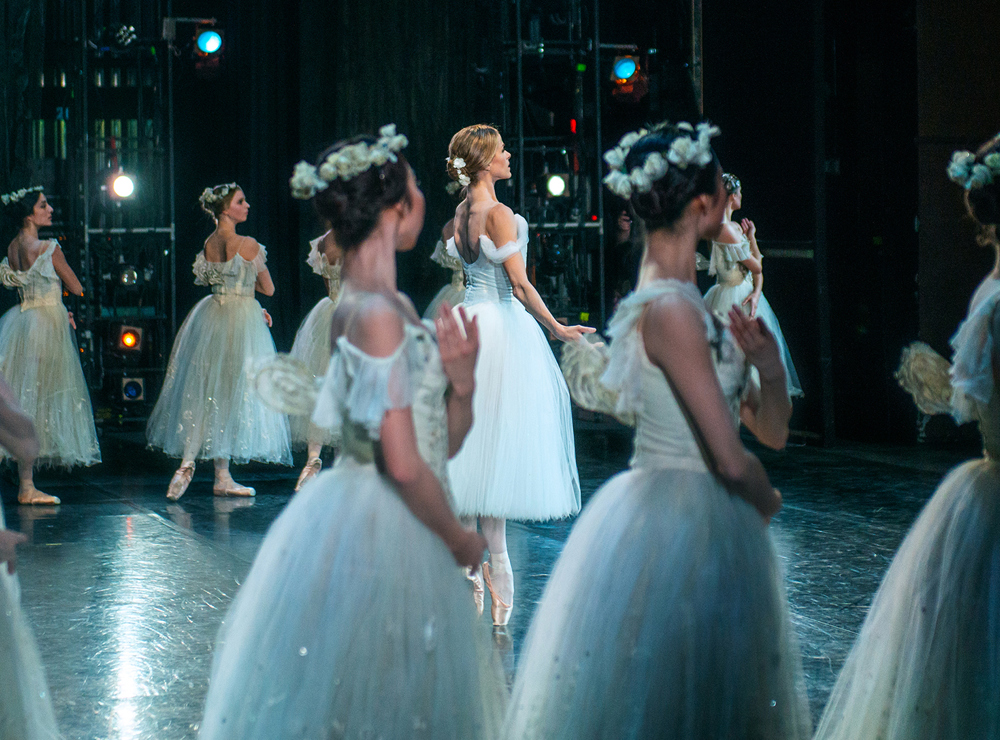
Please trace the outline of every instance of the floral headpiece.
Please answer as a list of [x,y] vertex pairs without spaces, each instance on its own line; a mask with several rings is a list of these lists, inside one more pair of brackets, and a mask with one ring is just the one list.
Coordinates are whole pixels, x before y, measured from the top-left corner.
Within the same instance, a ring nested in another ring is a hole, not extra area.
[[221,201],[231,193],[239,189],[238,184],[234,182],[207,188],[203,191],[199,198],[199,202],[203,205],[207,205]]
[[397,153],[407,147],[409,141],[405,135],[397,134],[395,124],[389,124],[380,128],[378,141],[370,145],[364,141],[344,146],[331,153],[318,168],[304,161],[300,161],[295,167],[290,183],[293,198],[308,200],[327,188],[331,182],[338,178],[346,182],[365,172],[373,166],[379,167],[389,162],[398,162]]
[[645,193],[651,191],[653,183],[665,175],[670,165],[684,170],[690,165],[704,167],[712,161],[711,139],[721,133],[719,128],[708,123],[700,123],[695,127],[685,122],[679,122],[675,128],[688,133],[675,138],[666,152],[650,152],[642,166],[634,168],[629,173],[625,173],[625,161],[632,147],[650,131],[643,129],[625,135],[616,147],[606,152],[604,158],[612,171],[602,180],[612,192],[625,199],[629,199],[633,193]]
[[992,152],[984,157],[982,163],[976,162],[976,155],[971,152],[962,150],[954,152],[947,168],[949,178],[963,187],[968,191],[981,188],[993,182],[995,177],[1000,177],[1000,153]]
[[459,157],[445,159],[458,175],[457,180],[450,182],[446,187],[447,192],[453,194],[462,188],[467,187],[471,184],[471,179],[465,170],[467,165],[464,159]]
[[34,187],[24,188],[6,194],[0,195],[0,202],[5,206],[21,200],[27,195],[32,192],[40,192],[43,190],[43,186],[32,186]]

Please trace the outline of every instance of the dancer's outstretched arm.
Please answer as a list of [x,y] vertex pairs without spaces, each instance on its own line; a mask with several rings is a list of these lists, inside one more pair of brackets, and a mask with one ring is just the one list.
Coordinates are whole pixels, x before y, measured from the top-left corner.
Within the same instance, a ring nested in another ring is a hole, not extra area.
[[729,315],[731,333],[751,364],[757,368],[761,386],[752,385],[741,405],[741,420],[760,442],[774,449],[783,449],[787,441],[792,407],[787,388],[786,373],[775,338],[760,319],[751,319],[733,306]]

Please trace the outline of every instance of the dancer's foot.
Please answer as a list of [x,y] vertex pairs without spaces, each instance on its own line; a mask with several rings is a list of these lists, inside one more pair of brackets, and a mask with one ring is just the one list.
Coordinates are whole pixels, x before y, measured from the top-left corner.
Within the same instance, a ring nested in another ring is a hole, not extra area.
[[484,584],[482,570],[481,566],[475,573],[471,573],[471,569],[466,569],[466,577],[472,585],[474,602],[476,607],[477,617],[481,617],[484,611]]
[[213,494],[217,496],[229,496],[252,497],[256,495],[255,489],[250,487],[239,484],[228,474],[222,476],[216,475],[215,481],[213,487]]
[[513,608],[514,585],[512,571],[509,558],[506,552],[498,554],[491,554],[489,562],[483,564],[483,575],[485,584],[491,595],[491,615],[494,627],[502,627],[507,625]]
[[301,472],[294,490],[297,492],[302,488],[304,484],[318,473],[322,467],[322,460],[318,457],[311,457],[306,463]]
[[178,500],[186,491],[193,477],[195,465],[192,461],[188,463],[183,463],[175,472],[168,487],[167,498],[172,501]]
[[59,505],[62,501],[57,497],[53,496],[40,491],[34,487],[33,483],[21,484],[18,496],[18,503],[24,505]]

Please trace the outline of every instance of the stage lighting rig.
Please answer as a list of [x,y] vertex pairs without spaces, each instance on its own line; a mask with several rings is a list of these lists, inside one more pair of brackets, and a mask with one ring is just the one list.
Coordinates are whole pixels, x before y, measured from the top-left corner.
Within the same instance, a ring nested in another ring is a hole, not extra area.
[[117,199],[124,199],[132,197],[135,191],[135,183],[134,179],[119,168],[118,172],[112,174],[109,180],[109,192],[114,195]]
[[200,24],[196,29],[194,39],[196,55],[203,58],[207,58],[221,53],[223,45],[223,37],[221,31],[215,29],[213,24]]
[[128,402],[142,401],[145,400],[144,387],[145,383],[144,378],[136,377],[123,377],[122,380],[121,392],[122,400]]
[[557,198],[569,195],[568,188],[568,182],[569,178],[567,174],[561,173],[551,173],[546,176],[546,191],[549,197]]
[[[616,99],[633,102],[637,102],[649,92],[649,82],[648,77],[638,56],[630,54],[616,57],[612,64],[611,80],[613,84],[611,92]],[[650,53],[655,53],[655,50],[650,50]]]
[[138,352],[142,349],[143,337],[143,329],[138,327],[126,325],[122,325],[119,330],[117,349],[122,352]]

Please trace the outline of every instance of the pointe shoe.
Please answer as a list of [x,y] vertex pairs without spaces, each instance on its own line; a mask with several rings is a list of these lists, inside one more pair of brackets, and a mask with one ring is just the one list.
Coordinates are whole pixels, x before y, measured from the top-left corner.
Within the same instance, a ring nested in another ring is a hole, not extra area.
[[213,488],[213,495],[218,496],[254,497],[256,493],[254,488],[236,483],[230,476],[227,480],[222,480],[216,479]]
[[322,467],[322,460],[318,457],[313,457],[308,460],[302,470],[295,487],[293,491],[297,492],[302,488],[304,484],[316,475]]
[[490,566],[487,561],[482,567],[485,584],[491,595],[491,615],[494,627],[505,627],[508,623],[513,606],[513,604],[504,602],[499,596],[493,586]]
[[18,496],[18,503],[24,505],[59,505],[62,501],[57,497],[53,496],[40,491],[32,485],[20,489]]
[[167,498],[172,501],[177,501],[186,491],[189,486],[192,479],[195,467],[194,463],[188,463],[180,466],[175,472],[168,487]]
[[484,596],[485,592],[482,571],[482,566],[473,575],[470,568],[466,572],[466,577],[472,585],[474,602],[476,607],[477,617],[481,617],[484,611]]

